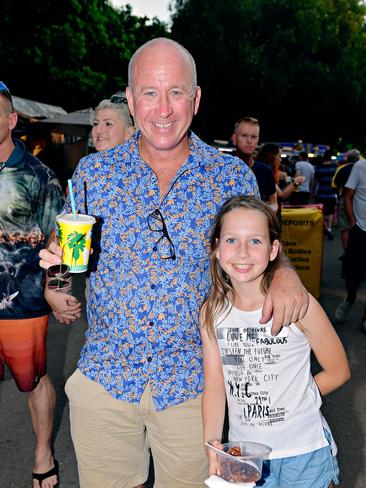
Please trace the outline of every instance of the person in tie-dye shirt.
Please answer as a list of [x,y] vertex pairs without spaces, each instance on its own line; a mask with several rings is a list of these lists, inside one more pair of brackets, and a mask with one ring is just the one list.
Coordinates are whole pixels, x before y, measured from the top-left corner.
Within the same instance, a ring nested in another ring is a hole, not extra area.
[[[208,471],[202,440],[201,399],[203,388],[202,350],[198,324],[199,307],[210,287],[208,248],[209,230],[219,207],[229,196],[242,193],[259,197],[256,180],[250,169],[237,158],[223,154],[201,141],[189,128],[200,102],[201,90],[197,85],[195,63],[189,52],[175,41],[159,38],[148,42],[136,51],[129,64],[129,86],[126,91],[130,111],[139,130],[123,145],[82,159],[73,176],[76,207],[81,211],[84,202],[83,185],[86,181],[89,212],[97,217],[100,224],[100,252],[95,272],[91,273],[90,292],[87,309],[89,326],[77,370],[67,382],[66,391],[70,401],[72,435],[77,457],[81,488],[119,487],[130,488],[142,485],[147,480],[150,450],[154,460],[155,486],[165,488],[202,487]],[[306,294],[295,273],[284,261],[275,277],[262,320],[269,321],[274,303],[275,328],[301,317],[307,308]],[[41,264],[44,268],[60,263],[60,249],[54,245],[41,252]],[[70,201],[65,209],[70,212]]]
[[11,95],[4,83],[0,81],[0,335],[0,379],[4,378],[4,364],[8,366],[19,390],[28,394],[28,402],[36,443],[33,482],[33,488],[51,488],[58,483],[58,464],[53,458],[50,446],[55,395],[54,389],[46,373],[46,342],[49,308],[43,296],[44,280],[44,272],[39,266],[39,251],[43,248],[53,229],[56,216],[62,209],[64,200],[60,184],[51,170],[27,151],[21,140],[12,140],[12,132],[17,123],[17,115],[13,107]]

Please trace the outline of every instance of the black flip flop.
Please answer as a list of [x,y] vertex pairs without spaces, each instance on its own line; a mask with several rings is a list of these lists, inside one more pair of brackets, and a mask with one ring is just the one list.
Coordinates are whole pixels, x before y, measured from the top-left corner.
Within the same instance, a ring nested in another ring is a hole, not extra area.
[[51,477],[52,476],[57,476],[57,485],[54,486],[58,486],[59,476],[59,466],[58,462],[55,458],[54,460],[54,467],[49,470],[48,472],[44,473],[32,473],[32,479],[34,479],[38,481],[40,486],[40,488],[42,488],[42,482],[46,479]]

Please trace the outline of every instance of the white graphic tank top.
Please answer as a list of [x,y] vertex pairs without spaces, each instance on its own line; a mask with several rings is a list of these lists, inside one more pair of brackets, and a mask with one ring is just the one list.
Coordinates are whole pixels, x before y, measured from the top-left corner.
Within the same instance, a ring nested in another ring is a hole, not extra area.
[[277,336],[271,337],[271,322],[265,325],[258,324],[263,310],[247,312],[241,311],[233,307],[229,314],[225,314],[218,320],[215,331],[222,360],[229,413],[229,441],[245,440],[268,444],[272,449],[270,459],[301,455],[329,445],[324,434],[323,426],[328,427],[320,411],[322,401],[316,384],[310,372],[310,346],[305,336],[295,324],[283,328]]

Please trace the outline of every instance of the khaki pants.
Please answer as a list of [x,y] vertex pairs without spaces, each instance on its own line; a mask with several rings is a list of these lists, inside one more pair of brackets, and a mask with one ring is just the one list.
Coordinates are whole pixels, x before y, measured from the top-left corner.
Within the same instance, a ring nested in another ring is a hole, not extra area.
[[201,413],[201,396],[160,412],[155,411],[149,386],[148,384],[139,404],[132,404],[115,399],[99,384],[87,378],[77,369],[67,382],[65,390],[70,401],[70,412],[71,432],[77,458],[80,481],[80,488],[131,488],[146,481],[148,476],[149,458],[149,447],[153,455],[155,475],[155,488],[204,488],[204,481],[208,475],[208,467],[203,445]]

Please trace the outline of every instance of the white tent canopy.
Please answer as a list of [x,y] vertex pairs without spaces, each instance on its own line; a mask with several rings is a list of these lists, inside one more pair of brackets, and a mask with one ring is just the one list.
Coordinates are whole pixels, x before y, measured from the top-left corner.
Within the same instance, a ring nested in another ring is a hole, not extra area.
[[55,126],[52,128],[52,132],[62,133],[68,135],[83,136],[89,133],[91,127],[93,122],[94,110],[91,108],[87,108],[85,109],[76,111],[57,115],[54,117],[48,118],[40,121],[40,123],[45,124],[51,124]]
[[68,113],[61,107],[47,104],[15,96],[12,96],[13,105],[16,112],[22,116],[26,118],[46,118],[53,117]]

